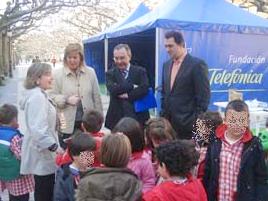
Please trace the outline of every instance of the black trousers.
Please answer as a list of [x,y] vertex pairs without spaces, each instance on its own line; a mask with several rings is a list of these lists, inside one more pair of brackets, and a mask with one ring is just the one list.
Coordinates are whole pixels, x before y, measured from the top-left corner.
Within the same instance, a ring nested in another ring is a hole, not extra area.
[[73,134],[59,133],[59,141],[60,147],[64,149],[65,151],[67,148],[67,142],[66,144],[65,139],[67,139],[71,137],[72,135]]
[[53,195],[55,179],[55,174],[50,174],[52,175],[48,175],[42,176],[34,175],[35,185],[34,197],[35,201],[53,201]]
[[63,147],[64,151],[67,147],[67,143],[65,143],[65,139],[69,138],[78,130],[82,132],[81,127],[81,123],[83,122],[79,121],[76,121],[74,127],[74,132],[71,134],[70,134],[59,132],[59,143],[62,149]]
[[29,201],[29,193],[26,194],[17,196],[16,196],[9,194],[9,201]]

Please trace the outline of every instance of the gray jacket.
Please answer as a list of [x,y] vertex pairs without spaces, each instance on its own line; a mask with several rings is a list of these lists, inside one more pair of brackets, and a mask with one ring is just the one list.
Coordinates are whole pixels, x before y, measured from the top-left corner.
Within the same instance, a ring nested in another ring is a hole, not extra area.
[[24,139],[22,144],[21,163],[21,174],[47,175],[55,173],[56,169],[55,160],[55,154],[47,149],[56,142],[58,145],[58,137],[56,131],[56,112],[55,108],[49,100],[47,95],[41,88],[37,87],[25,91],[21,100],[20,101],[20,108],[24,111],[25,123],[26,130],[24,135]]

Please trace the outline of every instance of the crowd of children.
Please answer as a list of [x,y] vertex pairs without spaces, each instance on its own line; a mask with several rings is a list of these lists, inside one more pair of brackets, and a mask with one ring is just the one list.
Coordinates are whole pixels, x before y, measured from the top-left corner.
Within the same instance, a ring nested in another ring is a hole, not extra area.
[[[105,135],[101,132],[103,117],[99,112],[92,110],[85,112],[82,120],[81,131],[77,132],[70,138],[65,140],[67,147],[64,153],[58,153],[55,162],[58,166],[54,188],[54,201],[88,201],[92,200],[137,201],[185,201],[268,201],[268,182],[267,155],[263,148],[267,151],[268,135],[264,132],[258,137],[252,135],[249,126],[249,109],[245,102],[238,100],[234,100],[227,105],[224,120],[218,112],[207,112],[199,115],[193,129],[193,140],[176,139],[176,134],[167,120],[161,117],[151,119],[145,124],[144,131],[136,120],[126,117],[120,120],[110,134]],[[23,136],[18,130],[17,111],[16,106],[5,104],[0,107],[0,190],[8,189],[10,201],[28,201],[30,192],[34,191],[34,184],[33,175],[20,175],[20,153]]]

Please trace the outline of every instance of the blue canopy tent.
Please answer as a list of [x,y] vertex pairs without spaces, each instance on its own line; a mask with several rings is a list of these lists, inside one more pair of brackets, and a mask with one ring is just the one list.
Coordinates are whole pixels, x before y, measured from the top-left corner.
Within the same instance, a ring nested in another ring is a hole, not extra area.
[[[140,18],[130,23],[124,25],[106,35],[112,45],[122,42],[126,42],[131,45],[132,50],[136,60],[143,64],[143,60],[150,76],[155,79],[153,82],[155,87],[161,86],[162,63],[169,58],[164,47],[164,35],[167,30],[180,30],[184,35],[187,48],[190,53],[205,60],[209,67],[209,74],[212,93],[211,102],[211,109],[213,109],[212,103],[219,101],[228,101],[228,89],[233,88],[243,92],[244,99],[255,99],[268,102],[268,60],[268,20],[256,16],[223,0],[171,0],[164,3],[154,10]],[[144,51],[148,51],[152,53],[149,57]]]
[[107,34],[135,20],[144,15],[150,11],[148,7],[146,7],[142,2],[128,17],[110,27],[103,32],[83,41],[84,45],[85,59],[86,64],[93,67],[95,69],[99,82],[102,83],[105,81],[105,68],[107,71],[108,65],[108,43]]

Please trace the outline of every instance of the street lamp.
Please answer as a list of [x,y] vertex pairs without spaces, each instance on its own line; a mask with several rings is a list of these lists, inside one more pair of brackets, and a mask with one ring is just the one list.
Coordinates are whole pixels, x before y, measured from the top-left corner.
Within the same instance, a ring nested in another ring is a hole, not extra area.
[[12,65],[11,62],[12,64],[11,53],[11,42],[12,32],[11,31],[7,31],[8,43],[8,50],[9,64],[9,77],[13,77],[12,70]]

